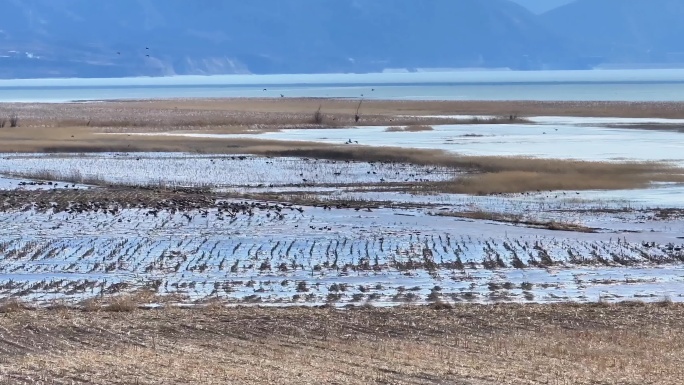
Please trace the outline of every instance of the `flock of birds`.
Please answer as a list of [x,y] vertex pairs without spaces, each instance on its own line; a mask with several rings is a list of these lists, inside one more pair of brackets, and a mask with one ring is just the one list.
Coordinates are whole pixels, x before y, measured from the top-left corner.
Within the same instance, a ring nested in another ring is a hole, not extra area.
[[[23,206],[24,211],[30,209],[41,212],[51,211],[56,214],[61,212],[72,215],[90,213],[116,216],[126,209],[137,209],[143,212],[146,217],[157,217],[162,213],[169,215],[181,214],[189,223],[196,217],[206,218],[210,215],[214,215],[218,221],[227,218],[235,218],[239,215],[254,216],[256,212],[265,212],[265,217],[279,220],[283,220],[286,214],[291,212],[303,214],[305,209],[290,203],[272,203],[253,201],[216,201],[207,197],[197,195],[188,197],[180,196],[163,199],[150,199],[136,198],[128,201],[116,198],[67,200],[39,199]],[[123,217],[118,220],[122,222]]]
[[[149,47],[145,47],[145,57],[149,58],[150,56],[149,51],[150,53],[150,49]],[[120,51],[118,51],[116,52],[117,56],[121,56],[122,54],[122,52]]]
[[[22,181],[18,183],[18,186],[22,187],[33,186],[49,186],[55,189],[59,188],[60,186],[57,182],[45,181]],[[63,185],[63,188],[67,189],[68,188],[76,188],[76,184],[71,184],[71,185],[67,183]]]
[[[0,209],[5,210],[20,209],[24,211],[31,210],[39,212],[64,213],[70,215],[64,220],[68,222],[84,214],[100,214],[113,217],[113,220],[120,222],[134,222],[136,217],[121,215],[126,210],[137,210],[140,216],[155,218],[179,215],[186,220],[188,224],[199,218],[211,218],[219,221],[228,220],[232,221],[239,216],[253,217],[257,213],[269,220],[281,221],[289,214],[299,215],[305,212],[304,207],[288,202],[273,203],[258,201],[221,200],[206,194],[194,193],[179,190],[177,194],[163,196],[151,195],[134,196],[128,197],[114,194],[110,197],[99,195],[95,195],[91,192],[77,192],[66,190],[59,192],[25,191],[19,194],[9,192],[0,194],[4,199],[4,203],[0,205]],[[312,203],[311,208],[327,211],[335,209],[373,212],[372,208],[365,205],[355,205],[344,202],[333,203]],[[332,227],[328,226],[318,227],[310,226],[312,230],[331,231]],[[26,183],[46,184],[55,182],[28,182]],[[299,227],[298,223],[293,227]]]

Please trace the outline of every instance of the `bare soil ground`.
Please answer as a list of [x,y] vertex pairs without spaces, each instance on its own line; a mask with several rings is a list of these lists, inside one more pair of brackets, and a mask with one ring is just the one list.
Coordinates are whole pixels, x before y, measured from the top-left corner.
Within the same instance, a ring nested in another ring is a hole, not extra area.
[[204,308],[90,312],[58,308],[51,310],[15,310],[0,317],[0,375],[6,384],[227,384],[395,384],[681,384],[684,379],[683,361],[684,341],[680,326],[684,320],[684,306],[667,303],[651,304],[628,303],[620,305],[467,305],[438,310],[433,307],[365,308],[350,310],[303,308],[225,308],[215,304]]

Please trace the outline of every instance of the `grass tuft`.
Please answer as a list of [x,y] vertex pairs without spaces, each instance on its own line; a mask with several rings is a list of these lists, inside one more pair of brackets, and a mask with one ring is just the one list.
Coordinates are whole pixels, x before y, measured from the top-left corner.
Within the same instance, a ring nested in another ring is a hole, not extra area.
[[417,132],[432,131],[434,127],[427,125],[409,125],[404,127],[398,126],[391,126],[386,128],[384,132]]
[[453,305],[447,302],[438,299],[438,300],[435,301],[429,304],[428,307],[434,310],[449,310],[453,309]]
[[24,304],[24,303],[14,298],[8,299],[0,300],[0,314],[16,313],[30,308]]
[[14,114],[10,116],[9,120],[10,126],[11,128],[15,128],[19,126],[19,119],[18,115]]
[[130,295],[121,295],[123,296],[118,296],[112,299],[113,300],[102,309],[109,312],[132,312],[136,310],[140,307],[140,303],[134,296]]
[[319,125],[323,124],[324,120],[324,116],[321,111],[322,106],[319,105],[319,106],[316,112],[314,113],[313,118],[313,123],[317,125]]

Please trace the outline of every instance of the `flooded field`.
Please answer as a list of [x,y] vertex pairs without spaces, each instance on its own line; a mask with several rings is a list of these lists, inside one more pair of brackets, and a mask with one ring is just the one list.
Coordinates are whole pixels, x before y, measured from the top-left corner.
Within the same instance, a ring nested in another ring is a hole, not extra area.
[[[138,101],[99,103],[5,105],[21,113],[23,127],[1,131],[0,176],[0,297],[47,306],[56,302],[80,306],[89,301],[105,302],[122,295],[154,297],[145,305],[219,303],[278,306],[395,306],[405,304],[612,302],[684,302],[684,200],[684,149],[680,141],[681,110],[676,104],[460,102],[368,102],[357,126],[353,112],[361,104],[346,100],[285,100]],[[625,118],[610,118],[611,111]]]
[[483,196],[412,191],[412,185],[460,178],[465,169],[382,162],[341,161],[244,155],[200,155],[177,153],[96,154],[1,154],[0,173],[22,176],[25,180],[2,178],[0,198],[0,295],[45,304],[60,301],[79,303],[87,299],[146,291],[187,304],[219,299],[233,304],[308,305],[364,305],[389,306],[410,303],[448,302],[453,303],[645,301],[684,301],[680,288],[684,280],[684,211],[676,198],[682,187],[670,184],[639,190],[609,191],[559,191]]

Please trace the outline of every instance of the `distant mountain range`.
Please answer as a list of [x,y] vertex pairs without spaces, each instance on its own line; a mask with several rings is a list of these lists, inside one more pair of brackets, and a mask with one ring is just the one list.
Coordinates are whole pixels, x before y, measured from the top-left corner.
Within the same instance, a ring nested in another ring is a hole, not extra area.
[[586,69],[599,64],[652,65],[684,62],[683,26],[678,22],[684,19],[684,0],[577,0],[568,4],[571,0],[226,0],[200,1],[178,0],[1,0],[3,21],[0,28],[0,78],[159,76],[181,74],[369,72],[391,69],[453,68]]
[[684,0],[576,0],[576,1],[543,14],[541,18],[548,29],[565,38],[571,45],[572,49],[586,57],[593,57],[599,62],[608,64],[641,66],[656,65],[684,66]]

